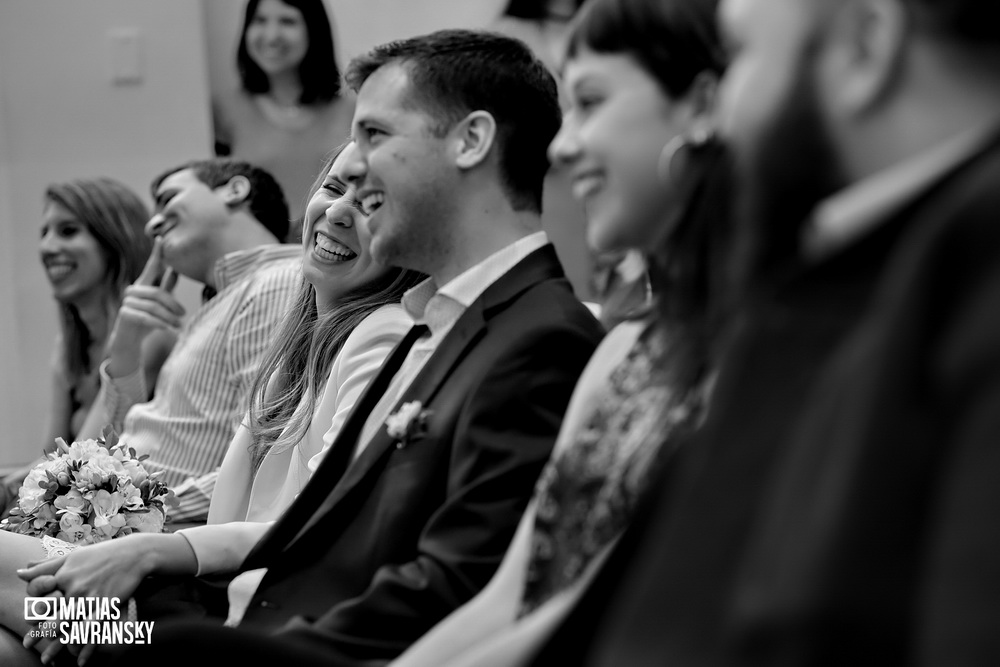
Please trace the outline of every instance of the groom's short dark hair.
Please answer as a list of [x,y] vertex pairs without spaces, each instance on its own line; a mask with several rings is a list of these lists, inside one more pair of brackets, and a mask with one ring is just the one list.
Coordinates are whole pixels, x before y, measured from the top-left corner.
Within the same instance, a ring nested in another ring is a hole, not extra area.
[[497,145],[501,178],[514,209],[541,211],[543,183],[548,167],[547,148],[562,123],[555,78],[523,42],[497,33],[463,30],[443,30],[423,36],[387,43],[351,61],[344,75],[348,84],[356,93],[372,73],[388,64],[399,63],[406,68],[413,98],[421,108],[441,120],[434,127],[435,133],[444,134],[469,113],[480,110],[490,113],[497,123]]

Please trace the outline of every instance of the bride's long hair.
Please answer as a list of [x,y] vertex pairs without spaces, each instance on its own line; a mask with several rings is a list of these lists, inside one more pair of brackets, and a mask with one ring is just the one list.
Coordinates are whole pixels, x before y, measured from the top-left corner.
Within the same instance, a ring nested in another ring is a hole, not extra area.
[[[268,452],[287,450],[302,440],[309,428],[320,393],[325,385],[334,360],[347,338],[359,323],[381,306],[399,302],[404,292],[426,278],[423,274],[410,270],[392,268],[384,275],[345,294],[331,311],[321,317],[317,311],[315,289],[305,278],[282,327],[277,332],[258,370],[250,389],[247,424],[251,437],[250,451],[254,474]],[[342,147],[330,157],[310,191],[310,196],[318,190]]]

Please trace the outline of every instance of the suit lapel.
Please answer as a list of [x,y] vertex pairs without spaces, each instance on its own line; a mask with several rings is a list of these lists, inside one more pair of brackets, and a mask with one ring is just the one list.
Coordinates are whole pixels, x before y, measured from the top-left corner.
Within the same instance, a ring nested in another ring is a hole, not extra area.
[[[430,404],[438,390],[457,364],[485,331],[481,302],[476,301],[459,319],[394,406],[391,412],[395,412],[403,403],[417,401],[426,406]],[[383,456],[395,446],[395,439],[389,436],[384,423],[358,457],[348,466],[344,475],[302,529],[296,539],[306,533],[370,473]]]
[[423,326],[414,326],[389,356],[363,394],[347,419],[336,441],[330,448],[308,483],[279,520],[249,554],[246,563],[261,562],[271,553],[278,551],[292,539],[306,519],[312,515],[313,509],[322,503],[330,488],[342,477],[344,469],[348,466],[356,443],[369,413],[374,408],[403,362],[413,344],[427,329]]
[[[291,529],[293,511],[309,516],[306,522],[294,521],[295,530],[287,529],[274,539],[266,538],[277,549],[288,549],[334,509],[365,477],[381,468],[376,465],[395,444],[383,425],[355,461],[350,462],[363,424],[388,385],[388,380],[377,388],[377,396],[371,396],[376,388],[374,381],[347,421],[355,427],[345,426],[331,450],[293,505],[271,532],[286,522]],[[565,277],[552,245],[548,245],[532,253],[493,284],[465,311],[436,349],[408,388],[404,391],[392,412],[405,402],[418,401],[428,406],[452,371],[487,331],[489,319],[526,290],[545,280]],[[338,455],[335,463],[330,461],[334,452]],[[338,480],[331,491],[330,484],[333,479]],[[334,475],[345,467],[342,477]],[[392,371],[394,375],[399,368],[398,363]],[[383,371],[390,366],[386,361]],[[262,566],[260,561],[253,566]]]

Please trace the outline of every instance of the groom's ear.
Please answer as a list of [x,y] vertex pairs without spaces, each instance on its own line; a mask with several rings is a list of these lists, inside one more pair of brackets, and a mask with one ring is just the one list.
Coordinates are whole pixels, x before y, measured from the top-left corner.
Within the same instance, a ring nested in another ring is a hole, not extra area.
[[496,121],[489,112],[479,110],[470,113],[452,128],[455,164],[461,169],[470,169],[476,167],[484,161],[489,153],[496,139],[497,128]]

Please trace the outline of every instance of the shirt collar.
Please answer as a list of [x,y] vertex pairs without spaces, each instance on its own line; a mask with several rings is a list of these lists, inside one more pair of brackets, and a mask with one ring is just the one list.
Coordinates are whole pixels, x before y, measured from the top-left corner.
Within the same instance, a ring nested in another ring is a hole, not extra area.
[[302,250],[297,244],[281,244],[275,243],[237,251],[231,252],[218,259],[214,267],[214,279],[216,293],[239,280],[261,264],[278,259],[300,257]]
[[985,139],[987,130],[980,128],[964,132],[918,155],[881,171],[846,188],[819,203],[803,231],[802,246],[807,259],[820,259],[847,245],[888,218],[918,196],[921,192],[972,155]]
[[450,327],[473,302],[490,286],[531,253],[550,243],[544,230],[526,236],[494,253],[439,288],[431,277],[406,292],[401,300],[404,308],[416,324],[426,324],[434,335]]

